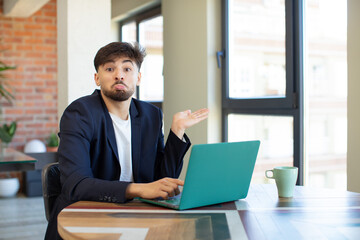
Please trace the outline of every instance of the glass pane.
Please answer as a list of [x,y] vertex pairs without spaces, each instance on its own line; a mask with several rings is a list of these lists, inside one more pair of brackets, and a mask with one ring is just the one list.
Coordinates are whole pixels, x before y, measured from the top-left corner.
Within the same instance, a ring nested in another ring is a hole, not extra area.
[[159,16],[148,20],[144,21],[140,23],[139,28],[139,36],[141,45],[146,48],[147,55],[143,63],[141,71],[142,75],[142,78],[139,92],[141,100],[150,101],[163,101],[163,16]]
[[130,22],[128,23],[123,25],[121,29],[121,34],[122,38],[121,41],[126,42],[136,42],[136,23],[134,22]]
[[229,0],[229,98],[252,98],[275,97],[285,97],[286,87],[285,64],[285,5],[284,0],[264,0],[260,1],[238,0]]
[[305,183],[310,186],[323,187],[338,188],[346,190],[346,166],[347,144],[347,26],[347,1],[341,0],[306,0],[305,17],[305,65],[306,107],[306,139],[305,141],[307,150],[306,157],[308,168],[308,177]]
[[276,166],[293,166],[293,117],[285,116],[274,116],[252,115],[230,114],[228,116],[228,142],[255,140],[260,140],[260,147],[253,174],[252,183],[273,183],[273,180],[265,179],[265,170],[273,169]]

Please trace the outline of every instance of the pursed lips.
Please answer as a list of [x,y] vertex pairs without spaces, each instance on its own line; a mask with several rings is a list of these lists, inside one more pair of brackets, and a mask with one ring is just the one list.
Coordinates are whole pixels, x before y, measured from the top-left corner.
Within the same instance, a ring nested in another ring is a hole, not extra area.
[[113,85],[116,90],[124,90],[127,86],[123,83],[116,83]]

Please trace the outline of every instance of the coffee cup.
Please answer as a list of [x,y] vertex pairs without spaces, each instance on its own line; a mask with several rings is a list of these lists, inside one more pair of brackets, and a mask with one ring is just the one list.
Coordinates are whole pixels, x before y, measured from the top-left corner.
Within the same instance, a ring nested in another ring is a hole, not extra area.
[[[298,174],[298,168],[296,167],[276,167],[272,170],[266,170],[265,172],[265,176],[270,179],[275,179],[279,197],[281,197],[288,198],[293,197],[294,187],[295,187]],[[272,175],[269,174],[272,173]]]

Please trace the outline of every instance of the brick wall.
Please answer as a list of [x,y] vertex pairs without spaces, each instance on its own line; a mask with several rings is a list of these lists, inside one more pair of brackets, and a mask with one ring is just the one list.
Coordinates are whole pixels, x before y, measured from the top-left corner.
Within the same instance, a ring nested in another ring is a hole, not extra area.
[[57,36],[56,13],[56,0],[51,0],[38,11],[28,18],[23,18],[7,17],[3,15],[3,0],[0,0],[0,49],[7,49],[4,51],[0,52],[0,60],[8,64],[17,66],[16,70],[9,70],[6,75],[10,81],[15,99],[12,104],[7,103],[3,98],[0,101],[2,109],[1,125],[4,121],[9,122],[15,120],[19,123],[16,133],[10,146],[22,151],[26,142],[32,139],[39,139],[45,142],[51,132],[58,132],[57,103]]

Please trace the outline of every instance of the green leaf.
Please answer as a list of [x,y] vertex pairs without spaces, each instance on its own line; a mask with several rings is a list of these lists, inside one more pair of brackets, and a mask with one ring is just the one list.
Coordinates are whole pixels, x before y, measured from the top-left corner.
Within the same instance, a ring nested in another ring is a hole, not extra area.
[[12,139],[15,134],[17,126],[17,124],[14,120],[11,124],[7,125],[8,124],[2,124],[4,125],[0,127],[0,138],[2,141],[7,143],[11,142]]

